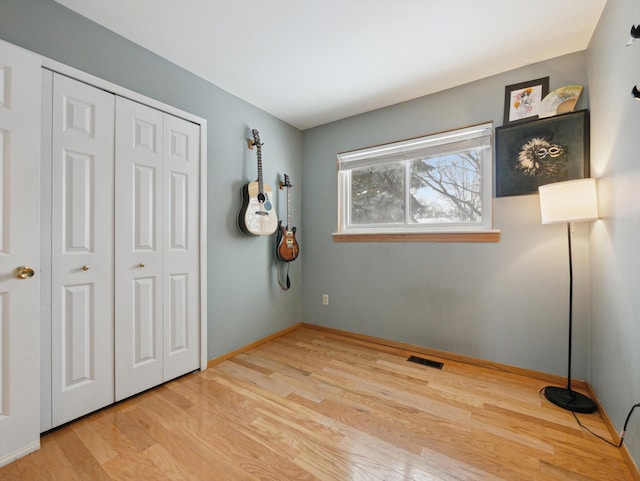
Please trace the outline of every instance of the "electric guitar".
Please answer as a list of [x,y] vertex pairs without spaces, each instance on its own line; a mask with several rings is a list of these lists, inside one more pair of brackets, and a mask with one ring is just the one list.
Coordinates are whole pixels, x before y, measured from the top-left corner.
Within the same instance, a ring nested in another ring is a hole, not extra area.
[[280,189],[287,187],[287,223],[286,227],[282,226],[282,220],[278,224],[278,228],[276,246],[276,254],[279,259],[284,262],[289,262],[295,260],[299,253],[299,247],[295,237],[296,227],[290,227],[291,223],[290,212],[290,204],[289,189],[292,185],[287,174],[284,174],[284,182],[280,182]]
[[278,224],[277,216],[271,200],[272,196],[272,188],[263,182],[262,165],[261,144],[258,130],[254,129],[252,131],[254,142],[249,141],[249,148],[252,149],[256,145],[257,151],[258,179],[244,185],[242,189],[242,204],[238,218],[238,225],[241,231],[248,235],[258,236],[261,235],[271,235],[276,231]]

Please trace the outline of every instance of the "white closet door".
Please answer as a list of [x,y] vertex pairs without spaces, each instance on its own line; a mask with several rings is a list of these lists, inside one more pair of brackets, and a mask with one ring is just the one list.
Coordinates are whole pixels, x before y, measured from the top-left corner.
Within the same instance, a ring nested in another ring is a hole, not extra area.
[[115,336],[116,376],[116,400],[120,400],[163,382],[163,337],[162,306],[163,239],[162,230],[163,202],[163,114],[159,111],[119,97],[116,103],[116,251],[116,313]]
[[40,184],[39,168],[40,158],[40,104],[41,98],[40,79],[40,62],[38,58],[18,48],[0,41],[0,466],[39,448],[39,350],[39,320],[40,304],[39,300]]
[[113,271],[114,213],[113,209],[114,161],[113,141],[115,97],[111,94],[55,73],[53,81],[52,152],[52,409],[53,425],[56,426],[110,404],[114,402],[113,336],[114,316]]
[[165,114],[164,119],[164,168],[165,172],[164,191],[164,311],[164,377],[165,381],[199,368],[200,347],[199,228],[199,165],[200,151],[199,126],[187,121]]

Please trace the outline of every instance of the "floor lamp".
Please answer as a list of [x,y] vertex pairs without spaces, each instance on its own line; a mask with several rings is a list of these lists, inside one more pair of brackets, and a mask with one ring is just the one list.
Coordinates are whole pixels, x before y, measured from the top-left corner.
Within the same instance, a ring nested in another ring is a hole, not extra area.
[[541,218],[543,224],[566,223],[567,227],[569,263],[569,323],[568,346],[568,371],[566,388],[550,386],[544,388],[545,397],[554,404],[562,408],[576,412],[585,413],[591,413],[597,410],[595,403],[588,397],[571,389],[572,322],[573,302],[573,282],[571,230],[571,223],[596,220],[598,216],[595,179],[587,178],[544,185],[539,187]]

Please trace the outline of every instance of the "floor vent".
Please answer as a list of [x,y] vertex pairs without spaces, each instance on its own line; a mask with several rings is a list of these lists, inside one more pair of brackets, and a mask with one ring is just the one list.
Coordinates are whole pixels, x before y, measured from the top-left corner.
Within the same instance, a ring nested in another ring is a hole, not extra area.
[[407,361],[416,363],[424,365],[430,367],[438,369],[442,369],[443,365],[443,363],[423,358],[411,355],[407,360]]

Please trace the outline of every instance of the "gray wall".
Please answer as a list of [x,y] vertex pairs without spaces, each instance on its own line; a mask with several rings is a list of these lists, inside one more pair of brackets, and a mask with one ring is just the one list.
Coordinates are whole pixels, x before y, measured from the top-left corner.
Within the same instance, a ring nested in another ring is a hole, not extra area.
[[[592,123],[592,175],[598,178],[598,189],[601,220],[594,223],[591,234],[592,291],[592,309],[591,383],[604,407],[618,430],[622,429],[626,414],[634,403],[640,402],[640,350],[638,346],[640,339],[640,200],[640,102],[632,100],[630,92],[633,85],[640,85],[640,41],[626,48],[631,25],[640,24],[640,3],[636,0],[609,0],[588,49],[588,72],[591,89]],[[640,463],[640,413],[637,409],[628,427],[625,442],[637,464]]]
[[[402,104],[301,132],[258,109],[49,0],[0,0],[0,38],[192,113],[208,119],[208,197],[209,358],[220,355],[303,320],[308,322],[430,347],[560,375],[566,374],[567,280],[566,238],[563,226],[541,226],[536,195],[494,199],[494,226],[503,232],[499,244],[376,243],[334,244],[330,234],[336,230],[336,153],[489,120],[500,126],[505,85],[549,75],[552,88],[571,83],[589,84],[577,108],[592,107],[592,167],[598,182],[603,219],[590,226],[575,226],[575,313],[574,376],[589,380],[619,429],[630,406],[640,398],[640,383],[635,366],[640,365],[638,307],[640,260],[639,199],[640,143],[640,103],[631,101],[628,91],[640,81],[640,43],[624,48],[631,23],[640,23],[640,4],[635,0],[609,0],[589,50],[526,67]],[[292,178],[293,224],[298,225],[303,254],[292,266],[293,289],[285,293],[278,288],[272,264],[273,239],[243,237],[235,226],[241,184],[255,177],[255,153],[245,148],[248,129],[259,128],[264,143],[265,180],[275,186],[279,174],[287,172]],[[635,459],[640,459],[640,423],[632,419],[626,441]],[[322,306],[323,293],[330,294],[330,305]]]
[[[280,175],[288,172],[296,188],[291,189],[294,225],[301,214],[301,134],[298,130],[215,86],[84,18],[51,0],[0,0],[0,38],[4,40],[207,119],[208,123],[208,304],[208,359],[223,354],[299,322],[301,315],[301,261],[291,263],[292,289],[284,293],[278,285],[273,266],[274,237],[248,237],[240,233],[236,226],[236,218],[240,203],[240,189],[244,183],[257,177],[256,154],[247,148],[246,138],[251,128],[258,129],[263,142],[264,180],[275,189]],[[280,194],[278,205],[282,217],[286,214],[286,197]]]
[[[580,52],[499,75],[436,94],[315,128],[303,132],[303,216],[305,220],[305,254],[303,262],[303,320],[307,322],[420,345],[544,372],[566,375],[567,363],[568,291],[568,268],[565,225],[540,225],[538,194],[493,199],[494,227],[501,230],[500,243],[333,243],[331,234],[337,230],[336,153],[492,120],[497,127],[502,124],[505,86],[549,75],[551,89],[568,84],[586,84],[585,52]],[[575,238],[575,301],[574,376],[583,379],[587,378],[588,334],[588,273],[587,226],[577,224]],[[577,108],[586,108],[588,93],[584,91]],[[329,306],[322,305],[322,293],[329,294]]]

